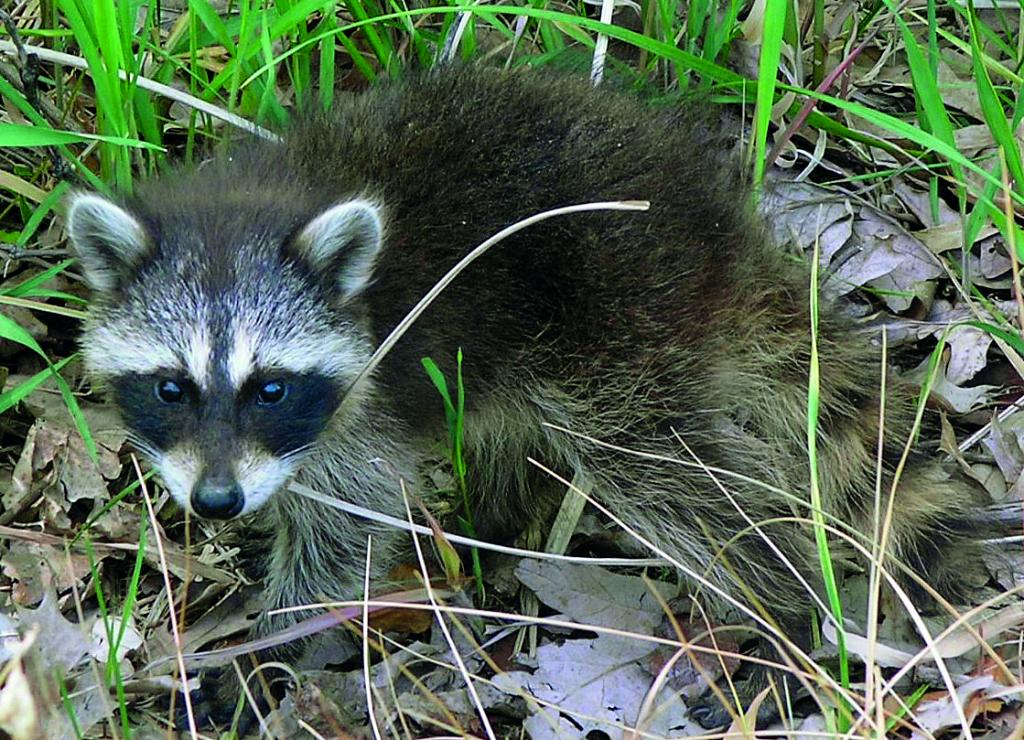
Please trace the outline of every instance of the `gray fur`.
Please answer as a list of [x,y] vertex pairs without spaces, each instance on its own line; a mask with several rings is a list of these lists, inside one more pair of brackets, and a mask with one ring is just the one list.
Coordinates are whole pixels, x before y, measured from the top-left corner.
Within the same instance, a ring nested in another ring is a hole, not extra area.
[[[704,463],[760,480],[803,499],[808,489],[805,433],[810,320],[807,275],[776,254],[749,206],[750,194],[718,153],[726,144],[699,112],[687,107],[656,111],[627,96],[542,73],[460,70],[396,83],[343,99],[333,113],[307,116],[278,144],[248,139],[198,171],[181,170],[144,184],[121,210],[104,210],[81,195],[72,208],[71,235],[97,293],[83,339],[90,371],[110,383],[142,369],[189,376],[205,356],[183,344],[196,335],[210,339],[202,408],[225,407],[214,420],[227,442],[195,447],[166,478],[183,506],[208,454],[234,459],[268,454],[231,421],[248,378],[282,367],[331,378],[342,388],[401,317],[466,251],[511,222],[548,208],[595,200],[648,199],[649,213],[594,213],[541,223],[498,245],[449,287],[362,387],[332,414],[317,442],[280,458],[298,480],[318,490],[400,516],[399,477],[421,496],[431,495],[419,476],[445,430],[441,402],[419,364],[429,354],[451,378],[457,349],[465,352],[467,454],[479,530],[496,537],[514,531],[540,510],[546,485],[526,458],[533,456],[568,477],[583,476],[599,499],[632,527],[732,595],[752,594],[787,625],[800,625],[809,603],[799,582],[747,522],[765,523],[763,531],[809,583],[816,583],[815,549],[804,506],[757,484],[722,478],[740,512],[700,468],[671,461],[687,457],[680,440]],[[843,319],[825,314],[820,329],[822,396],[820,458],[822,495],[829,513],[858,533],[871,533],[880,381],[878,352]],[[266,540],[250,543],[269,552],[268,608],[357,594],[367,535],[374,535],[377,578],[408,548],[403,536],[278,490],[263,504]],[[970,483],[915,450],[901,481],[891,552],[955,599],[965,571],[981,566],[971,515],[983,497]],[[912,419],[913,391],[891,377],[887,396],[883,492],[887,490]],[[159,461],[165,452],[143,438],[139,444]],[[292,618],[261,621],[259,634]],[[622,447],[663,457],[658,461],[623,452]],[[584,436],[555,432],[545,421]],[[142,224],[142,238],[126,224]]]
[[372,274],[373,264],[380,249],[382,240],[382,217],[378,207],[366,200],[357,199],[343,202],[331,207],[308,224],[296,240],[296,245],[305,258],[317,269],[330,269],[332,263],[340,263],[337,276],[344,299],[353,298],[367,286]]
[[131,215],[116,205],[98,196],[87,193],[79,193],[72,197],[67,214],[67,226],[90,287],[97,291],[111,291],[117,287],[119,277],[125,272],[133,268],[143,257],[146,250],[146,241],[144,229]]

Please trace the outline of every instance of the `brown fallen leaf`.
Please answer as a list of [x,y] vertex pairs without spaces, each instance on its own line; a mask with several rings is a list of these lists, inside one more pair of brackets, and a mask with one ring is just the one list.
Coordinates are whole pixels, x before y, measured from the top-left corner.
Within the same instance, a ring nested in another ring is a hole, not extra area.
[[0,678],[4,678],[0,693],[0,729],[13,740],[35,740],[39,735],[39,711],[22,664],[22,657],[32,645],[38,633],[37,629],[31,631],[15,645],[11,645],[8,649],[15,653],[6,664],[0,667]]
[[[24,540],[15,540],[10,543],[9,548],[3,559],[2,572],[13,580],[12,601],[21,607],[39,603],[51,586],[61,592],[82,581],[90,572],[89,559],[84,553],[66,553],[63,547]],[[95,552],[93,561],[98,565],[110,552]]]

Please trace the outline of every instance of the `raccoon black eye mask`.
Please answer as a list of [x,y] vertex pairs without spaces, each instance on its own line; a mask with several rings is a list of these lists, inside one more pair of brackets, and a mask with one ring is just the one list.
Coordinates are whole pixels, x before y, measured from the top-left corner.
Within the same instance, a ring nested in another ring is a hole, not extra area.
[[[352,597],[360,592],[367,537],[373,537],[372,577],[380,579],[408,548],[405,534],[290,494],[288,481],[403,518],[399,478],[422,499],[437,495],[425,474],[446,428],[442,405],[419,361],[429,355],[450,379],[461,347],[466,398],[466,457],[477,532],[504,539],[549,507],[552,488],[527,458],[584,483],[594,496],[688,571],[708,574],[702,593],[714,601],[753,594],[793,636],[805,633],[809,599],[800,581],[818,584],[816,547],[799,502],[808,496],[806,385],[810,364],[808,275],[772,248],[727,151],[726,133],[698,106],[653,110],[631,96],[538,71],[463,69],[405,79],[340,99],[334,110],[299,119],[278,141],[238,141],[199,170],[180,169],[140,184],[134,196],[115,201],[80,192],[69,201],[68,230],[94,297],[81,339],[88,371],[103,383],[179,505],[215,519],[257,514],[271,536],[251,540],[252,554],[268,562],[267,609]],[[818,329],[822,386],[818,455],[826,514],[862,538],[873,533],[880,357],[868,339],[825,307]],[[987,498],[973,483],[923,450],[913,451],[897,485],[898,505],[887,552],[955,603],[966,603],[986,546],[978,515]],[[446,289],[379,365],[340,402],[373,350],[409,310],[467,251],[512,222],[551,208],[587,201],[650,200],[646,213],[594,212],[536,223],[486,253]],[[887,378],[882,490],[888,490],[912,422],[916,389]],[[729,716],[709,693],[690,708],[707,727],[725,723]],[[297,617],[292,613],[261,617],[253,638],[286,627]],[[748,700],[764,686],[769,673],[755,668],[739,692]],[[233,707],[239,687],[229,679],[218,686],[219,707]],[[691,456],[712,468],[744,474],[712,480]],[[287,660],[301,648],[293,644],[264,657]],[[928,604],[910,578],[902,584]]]
[[[314,442],[318,434],[323,431],[339,400],[338,383],[320,376],[289,375],[274,380],[249,382],[238,395],[233,411],[242,433],[256,440],[271,453],[285,455],[301,450]],[[130,375],[113,378],[109,385],[116,402],[123,411],[125,423],[143,439],[157,448],[165,448],[197,434],[195,427],[210,422],[216,411],[206,394],[187,378],[176,379],[158,375]]]

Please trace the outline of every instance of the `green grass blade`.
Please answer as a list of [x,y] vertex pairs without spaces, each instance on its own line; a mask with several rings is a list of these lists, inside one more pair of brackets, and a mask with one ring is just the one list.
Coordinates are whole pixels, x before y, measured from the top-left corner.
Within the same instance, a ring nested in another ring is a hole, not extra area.
[[[850,683],[849,655],[846,646],[845,623],[836,574],[833,565],[824,517],[824,508],[819,483],[819,473],[817,452],[818,424],[820,412],[821,384],[818,347],[819,307],[818,279],[819,261],[819,246],[816,241],[811,264],[810,305],[811,336],[807,402],[807,441],[810,482],[811,515],[823,581],[831,613],[835,624],[840,668],[840,684],[848,690]],[[840,705],[840,728],[843,733],[849,728],[851,719],[848,706]]]
[[[0,95],[8,105],[12,105],[27,119],[37,126],[46,129],[51,128],[43,116],[39,114],[17,89],[0,75]],[[56,148],[62,157],[75,168],[76,174],[83,179],[88,186],[99,192],[108,193],[109,189],[106,183],[81,162],[64,144],[59,144]]]
[[0,123],[0,147],[40,147],[94,141],[119,146],[159,151],[164,151],[161,146],[133,138],[109,135],[83,133],[59,130],[43,126],[30,126],[22,124]]
[[[900,29],[904,43],[904,47],[918,104],[923,108],[925,114],[924,118],[928,129],[948,146],[956,148],[954,131],[939,88],[937,73],[933,69],[938,59],[925,60],[917,41],[909,27],[897,13],[892,0],[886,0]],[[966,182],[962,167],[956,160],[950,160],[949,164],[958,183]],[[965,195],[962,184],[957,189],[963,206]]]
[[777,78],[781,56],[782,40],[789,3],[777,1],[764,4],[763,19],[754,122],[755,131],[753,142],[754,173],[753,182],[755,188],[759,188],[763,180],[766,166],[767,136],[771,121],[771,113],[774,102]]
[[71,187],[68,182],[59,182],[50,192],[43,201],[38,204],[25,224],[16,242],[17,247],[24,248],[33,237],[47,215],[51,213]]
[[42,385],[47,379],[51,378],[54,371],[59,372],[76,355],[72,355],[54,364],[52,368],[48,367],[38,372],[28,379],[13,388],[5,389],[0,395],[0,414],[14,407]]
[[976,15],[973,11],[968,14],[970,34],[972,67],[982,113],[996,143],[1005,152],[1007,167],[1012,180],[1017,183],[1017,191],[1024,186],[1024,173],[1018,144],[985,66],[982,62],[984,53],[979,42],[978,23]]
[[456,411],[451,399],[446,380],[443,373],[434,361],[428,357],[424,357],[421,362],[431,381],[442,397],[447,425],[450,430],[454,428]]
[[322,9],[323,18],[318,26],[314,35],[322,35],[327,32],[320,44],[319,75],[319,94],[321,104],[324,110],[329,110],[332,106],[334,101],[336,56],[336,45],[335,38],[331,33],[337,26],[337,21],[334,11],[334,1],[325,4]]
[[[213,37],[219,45],[224,47],[230,56],[234,57],[237,53],[237,48],[234,39],[221,19],[216,10],[208,0],[189,0],[188,5],[189,10],[194,16]],[[195,38],[196,34],[190,34],[190,38]]]
[[[325,33],[343,34],[373,24],[395,19],[425,15],[452,14],[467,12],[486,17],[507,15],[524,17],[582,28],[593,33],[602,33],[620,41],[627,43],[693,71],[715,84],[739,88],[754,84],[724,66],[706,60],[697,55],[682,50],[671,44],[647,37],[634,31],[581,16],[539,8],[511,6],[471,6],[460,5],[448,7],[415,8],[405,11],[386,14],[340,26]],[[305,48],[319,42],[324,34],[316,34],[274,58],[270,64],[277,65],[290,55],[302,52]],[[260,68],[251,74],[243,85],[265,73],[266,68]]]
[[965,324],[982,330],[1004,341],[1010,346],[1019,354],[1024,356],[1024,343],[1019,332],[1014,330],[1006,330],[985,322],[979,321],[967,321]]
[[22,327],[18,323],[0,313],[0,338],[15,342],[31,349],[46,361],[48,369],[59,389],[63,399],[93,461],[98,459],[98,452],[91,431],[71,390],[62,376],[56,371],[43,350],[33,337]]
[[66,259],[38,274],[29,278],[22,282],[12,287],[0,290],[0,295],[15,297],[24,297],[27,295],[34,294],[35,289],[44,283],[58,275],[69,267],[75,261],[72,259]]

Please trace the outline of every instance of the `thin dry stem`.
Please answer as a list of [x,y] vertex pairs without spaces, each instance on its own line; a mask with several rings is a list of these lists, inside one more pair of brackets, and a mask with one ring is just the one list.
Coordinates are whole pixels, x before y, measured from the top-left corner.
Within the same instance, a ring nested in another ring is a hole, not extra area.
[[[278,140],[277,135],[247,120],[180,90],[140,75],[130,74],[125,70],[118,69],[118,75],[122,80],[193,108],[201,112],[224,121],[240,129],[269,140]],[[34,54],[44,61],[85,70],[89,69],[88,61],[81,57],[38,46],[24,45],[24,49],[29,53]],[[16,54],[17,50],[13,42],[0,39],[0,54]]]
[[364,684],[369,725],[373,733],[375,740],[381,740],[381,734],[376,717],[372,692],[373,683],[371,679],[369,643],[369,605],[370,583],[370,568],[372,557],[372,536],[367,536],[366,557],[364,573],[362,641]]
[[[445,621],[431,585],[429,573],[418,537],[413,535],[412,539],[426,590],[435,614],[436,620],[451,651],[453,657],[466,684],[467,691],[474,705],[489,740],[497,740],[485,710],[476,690],[473,680],[473,676],[468,671]],[[413,521],[412,513],[409,502],[409,497],[404,480],[399,480],[408,521],[411,525]]]
[[[876,476],[874,498],[873,525],[873,541],[876,545],[875,550],[875,562],[884,562],[884,543],[881,539],[881,507],[883,483],[883,474],[886,386],[887,377],[888,333],[883,326],[881,338],[880,379],[878,438],[876,453]],[[867,625],[868,653],[865,657],[865,694],[867,701],[882,704],[883,696],[874,697],[874,692],[877,685],[874,681],[876,664],[875,647],[877,643],[878,623],[878,610],[881,591],[881,579],[877,568],[872,564],[869,573],[869,595]]]
[[132,454],[131,459],[147,509],[150,525],[155,541],[161,568],[161,574],[164,584],[166,596],[168,600],[168,611],[180,679],[184,687],[183,696],[185,704],[189,733],[193,740],[197,740],[198,736],[193,707],[187,685],[187,675],[183,654],[183,642],[174,605],[174,592],[170,582],[169,571],[158,524],[146,481],[136,456]]
[[467,267],[501,241],[537,223],[555,217],[583,212],[604,210],[611,211],[647,211],[651,205],[648,201],[615,201],[611,202],[592,202],[561,207],[538,213],[514,223],[490,237],[468,253],[440,279],[416,304],[402,319],[381,343],[352,382],[343,397],[343,401],[360,382],[370,375],[377,366],[426,309]]

